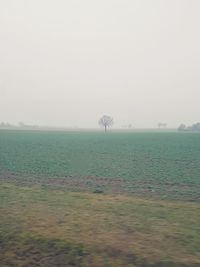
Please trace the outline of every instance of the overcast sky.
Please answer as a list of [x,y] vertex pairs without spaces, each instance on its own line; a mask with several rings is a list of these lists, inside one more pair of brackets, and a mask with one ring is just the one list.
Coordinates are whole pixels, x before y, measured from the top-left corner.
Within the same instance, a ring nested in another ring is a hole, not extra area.
[[22,121],[29,124],[64,126],[98,127],[97,122],[100,116],[104,114],[111,115],[115,121],[115,127],[120,127],[127,124],[132,124],[136,127],[156,127],[158,122],[166,122],[171,127],[175,127],[182,123],[190,124],[200,120],[200,0],[47,0],[0,0],[0,121],[7,121],[11,123]]

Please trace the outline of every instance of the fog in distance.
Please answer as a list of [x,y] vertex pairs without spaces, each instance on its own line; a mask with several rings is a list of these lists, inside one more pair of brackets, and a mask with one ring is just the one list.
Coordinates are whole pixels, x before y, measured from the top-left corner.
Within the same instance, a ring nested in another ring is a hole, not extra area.
[[200,8],[200,0],[107,0],[58,0],[0,0],[0,121],[7,121],[15,124],[21,121],[30,124],[71,127],[98,127],[98,120],[102,115],[107,114],[113,117],[115,122],[114,127],[131,124],[139,128],[157,127],[158,122],[168,123],[168,127],[177,127],[180,123],[191,124],[200,120],[200,36],[199,32],[200,20],[199,12]]

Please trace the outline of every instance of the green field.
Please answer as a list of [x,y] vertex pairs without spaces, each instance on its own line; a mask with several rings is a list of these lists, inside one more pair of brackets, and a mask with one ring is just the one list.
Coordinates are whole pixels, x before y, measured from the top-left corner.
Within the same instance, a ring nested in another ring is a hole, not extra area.
[[[199,198],[200,172],[200,134],[160,133],[111,133],[107,134],[99,133],[65,132],[44,132],[22,131],[0,131],[0,170],[3,175],[7,174],[8,178],[17,175],[21,177],[35,179],[39,181],[52,178],[53,183],[59,185],[59,183],[75,190],[94,190],[99,189],[105,192],[110,191],[144,194],[158,195],[162,197],[193,199]],[[59,178],[56,183],[55,178]]]
[[86,266],[99,267],[103,266],[162,267],[200,267],[200,139],[200,134],[184,133],[152,133],[110,132],[106,134],[99,132],[53,132],[31,131],[16,131],[0,130],[0,266],[5,267],[15,266],[19,267],[76,266]]

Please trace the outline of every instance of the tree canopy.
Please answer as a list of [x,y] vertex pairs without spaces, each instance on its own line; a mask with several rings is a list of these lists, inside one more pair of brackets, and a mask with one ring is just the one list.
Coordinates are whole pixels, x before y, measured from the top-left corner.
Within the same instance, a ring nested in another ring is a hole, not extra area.
[[99,120],[99,125],[103,127],[104,127],[105,132],[107,132],[107,128],[112,126],[114,122],[113,123],[113,118],[107,115],[103,115]]

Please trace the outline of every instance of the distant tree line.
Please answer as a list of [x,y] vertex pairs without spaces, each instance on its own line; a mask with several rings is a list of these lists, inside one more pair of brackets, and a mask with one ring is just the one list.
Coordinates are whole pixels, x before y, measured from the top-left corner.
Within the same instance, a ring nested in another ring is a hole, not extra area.
[[19,122],[18,125],[11,124],[7,122],[0,122],[0,129],[34,129],[39,127],[40,126],[32,125],[28,125],[22,122]]
[[6,122],[1,122],[0,124],[0,128],[13,128],[14,126]]
[[181,124],[178,128],[178,131],[182,131],[186,132],[184,131],[191,132],[200,132],[200,122],[198,122],[190,126],[186,126],[185,124]]
[[159,122],[158,124],[158,128],[166,128],[167,127],[167,123],[163,123]]

